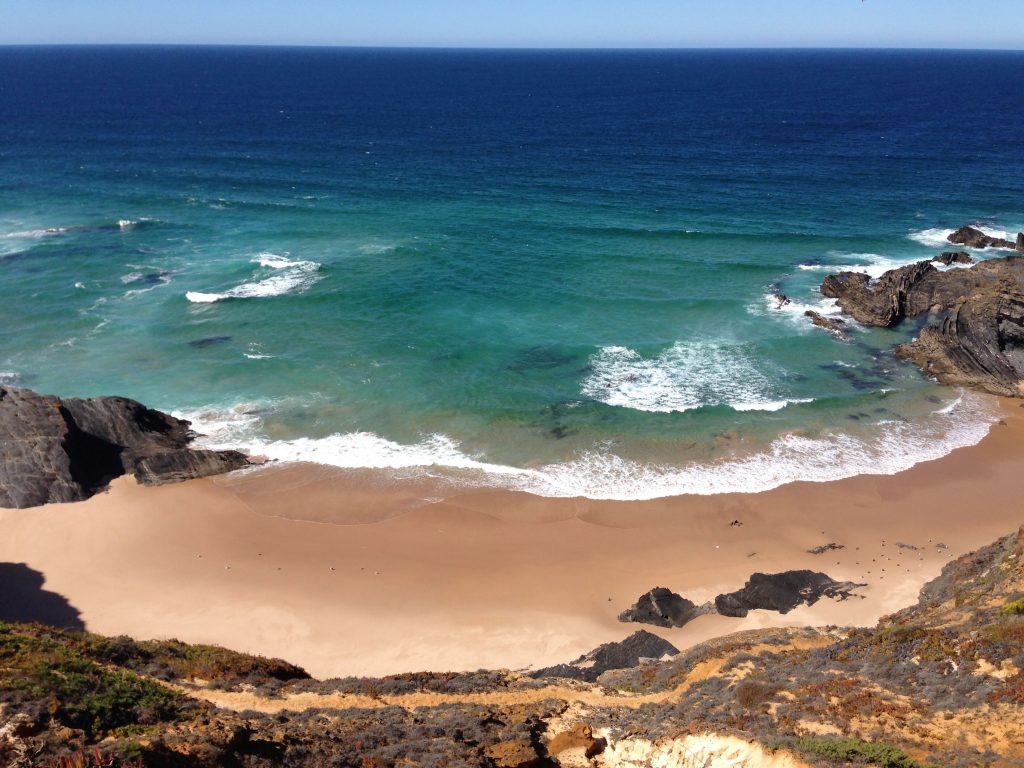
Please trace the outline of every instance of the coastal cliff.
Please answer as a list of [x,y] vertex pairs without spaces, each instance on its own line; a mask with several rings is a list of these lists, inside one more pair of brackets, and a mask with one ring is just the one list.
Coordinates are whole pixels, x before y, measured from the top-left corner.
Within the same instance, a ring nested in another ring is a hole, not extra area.
[[105,488],[111,480],[125,474],[134,475],[140,484],[155,485],[227,472],[247,465],[247,457],[240,452],[202,450],[189,447],[194,437],[187,422],[123,397],[72,398],[62,399],[19,388],[0,387],[0,507],[30,507],[48,503],[80,501]]
[[[888,271],[874,281],[860,272],[842,272],[826,277],[820,288],[823,296],[836,299],[839,307],[860,323],[890,328],[907,319],[923,319],[923,325],[916,339],[897,348],[896,355],[909,360],[942,383],[973,388],[999,396],[1024,397],[1024,256],[1012,256],[981,261],[968,268],[956,268],[940,271],[928,260]],[[952,242],[980,243],[960,230],[949,237]],[[1007,240],[994,241],[984,236],[988,247],[1012,248],[1016,245]],[[942,254],[949,262],[964,263],[958,254]],[[1018,237],[1017,244],[1024,244],[1024,237]]]
[[506,671],[314,680],[296,666],[207,646],[106,637],[33,625],[0,622],[0,765],[321,766],[457,765],[508,768],[563,765],[578,768],[686,767],[714,765],[754,768],[870,764],[895,767],[1020,765],[1024,757],[1024,528],[949,564],[922,591],[916,605],[884,618],[872,629],[811,628],[758,630],[725,636],[661,659],[642,659],[642,652],[670,653],[674,650],[643,636],[623,642],[624,653],[605,645],[590,660],[616,660],[591,683],[559,666],[530,675]]

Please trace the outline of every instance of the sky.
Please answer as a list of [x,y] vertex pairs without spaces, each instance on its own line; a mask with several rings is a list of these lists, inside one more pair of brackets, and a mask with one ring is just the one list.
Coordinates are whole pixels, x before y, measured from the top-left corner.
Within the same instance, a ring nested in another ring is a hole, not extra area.
[[0,0],[0,44],[132,43],[137,44],[210,44],[487,47],[891,47],[1024,49],[1024,0]]

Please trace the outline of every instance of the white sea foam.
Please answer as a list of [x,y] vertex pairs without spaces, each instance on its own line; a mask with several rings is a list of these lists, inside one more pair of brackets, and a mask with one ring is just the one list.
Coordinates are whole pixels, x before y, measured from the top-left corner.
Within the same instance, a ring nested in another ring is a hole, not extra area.
[[253,453],[284,462],[305,461],[344,468],[421,469],[456,484],[507,488],[552,497],[586,497],[594,499],[638,500],[688,494],[705,495],[736,492],[761,492],[795,481],[824,482],[862,474],[891,475],[981,441],[998,417],[987,397],[964,392],[956,401],[937,411],[926,422],[890,421],[876,423],[860,436],[839,432],[814,438],[790,434],[781,436],[759,453],[679,466],[647,464],[619,457],[606,446],[580,454],[569,461],[533,468],[520,468],[497,464],[463,452],[457,442],[443,435],[431,435],[414,444],[401,444],[368,432],[337,434],[322,438],[271,441],[260,436],[259,407],[250,404],[225,411],[212,410],[183,416],[193,421],[195,430],[208,435],[199,442],[209,447],[246,447]]
[[8,232],[0,236],[3,239],[17,239],[21,240],[30,239],[37,239],[63,233],[68,230],[63,227],[54,227],[50,228],[45,228]]
[[0,371],[0,385],[14,386],[20,382],[21,378],[19,373],[11,371]]
[[908,259],[900,259],[880,254],[870,253],[829,252],[828,256],[833,259],[842,260],[842,263],[826,264],[799,264],[798,269],[802,271],[822,272],[831,274],[843,271],[858,272],[866,274],[873,278],[877,278],[886,272],[895,269],[914,263],[920,260],[916,258]]
[[120,219],[117,223],[119,228],[122,230],[126,230],[131,228],[135,226],[138,222],[134,220],[126,219]]
[[[955,245],[948,241],[948,237],[956,230],[952,229],[929,228],[908,233],[910,239],[931,248],[950,248]],[[1010,239],[1009,233],[1004,230],[996,229],[980,223],[975,223],[970,225],[991,237],[1005,239]]]
[[619,346],[604,347],[590,359],[592,374],[583,382],[581,394],[609,405],[651,412],[680,412],[706,406],[727,405],[737,410],[778,410],[795,401],[781,396],[772,382],[762,371],[767,363],[758,364],[740,347],[708,342],[688,343],[678,342],[654,358],[645,358],[632,349]]
[[257,298],[272,297],[306,290],[320,278],[319,271],[321,265],[313,261],[291,260],[288,256],[269,253],[261,253],[251,261],[259,264],[260,270],[253,276],[267,275],[266,270],[271,270],[268,276],[238,285],[224,292],[206,292],[190,291],[186,293],[186,298],[192,303],[210,303],[226,299]]

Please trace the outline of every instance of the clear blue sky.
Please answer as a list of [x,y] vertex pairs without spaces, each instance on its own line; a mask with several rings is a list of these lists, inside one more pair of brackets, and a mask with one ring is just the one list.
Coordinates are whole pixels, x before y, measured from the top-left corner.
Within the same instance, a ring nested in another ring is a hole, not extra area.
[[717,47],[798,46],[1024,48],[1024,0],[290,0],[0,0],[0,44],[61,43],[162,43],[528,47]]

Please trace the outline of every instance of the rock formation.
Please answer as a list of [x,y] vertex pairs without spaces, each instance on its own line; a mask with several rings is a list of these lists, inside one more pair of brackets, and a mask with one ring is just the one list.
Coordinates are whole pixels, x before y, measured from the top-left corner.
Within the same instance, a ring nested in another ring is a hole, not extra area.
[[867,585],[850,582],[838,582],[823,573],[806,570],[796,570],[774,574],[754,573],[741,589],[731,593],[717,595],[714,605],[720,614],[733,617],[745,617],[750,610],[771,610],[784,614],[800,605],[814,605],[822,596],[843,601],[853,596],[854,590]]
[[834,333],[838,337],[846,339],[846,323],[842,319],[826,317],[813,310],[806,310],[804,314],[809,318],[814,325]]
[[980,230],[969,226],[963,226],[948,236],[947,240],[952,243],[964,245],[968,247],[981,249],[991,247],[996,248],[1013,249],[1024,251],[1024,233],[1019,233],[1015,242],[1005,239],[988,236]]
[[[666,628],[683,626],[700,615],[716,612],[724,616],[743,617],[751,610],[770,610],[785,614],[800,604],[812,605],[824,596],[841,601],[851,597],[856,589],[866,585],[849,582],[838,582],[823,573],[806,570],[794,570],[774,574],[754,573],[742,588],[730,593],[719,594],[712,603],[698,605],[664,587],[657,587],[642,596],[635,605],[618,615],[619,621],[645,623]],[[810,552],[817,554],[832,549],[841,549],[840,545],[831,544]]]
[[679,651],[671,643],[645,630],[640,630],[621,641],[604,644],[571,662],[537,670],[529,674],[533,678],[552,677],[560,677],[593,682],[608,670],[637,667],[643,659],[660,659],[665,656],[675,656]]
[[925,260],[890,271],[873,281],[861,273],[843,272],[827,277],[821,287],[822,295],[836,299],[842,310],[864,324],[891,327],[905,318],[928,314],[928,322],[916,340],[896,348],[897,355],[912,361],[944,384],[976,388],[997,395],[1017,397],[1024,395],[1024,257],[1011,256],[1001,259],[984,260],[968,269],[940,271]]
[[76,501],[88,498],[121,474],[133,474],[141,484],[155,485],[226,472],[247,465],[247,457],[238,452],[202,450],[188,447],[194,436],[188,422],[148,408],[135,401],[122,397],[72,398],[64,400],[23,389],[0,387],[0,507],[29,507],[47,503]]
[[974,260],[966,251],[958,251],[956,252],[944,252],[932,259],[932,263],[937,263],[948,266],[954,264],[973,264]]
[[640,597],[634,605],[619,615],[618,621],[644,623],[666,628],[681,627],[698,616],[711,611],[710,605],[700,606],[664,587],[655,587]]

